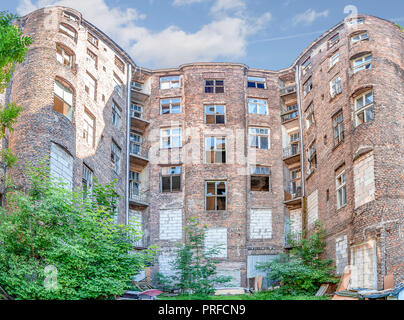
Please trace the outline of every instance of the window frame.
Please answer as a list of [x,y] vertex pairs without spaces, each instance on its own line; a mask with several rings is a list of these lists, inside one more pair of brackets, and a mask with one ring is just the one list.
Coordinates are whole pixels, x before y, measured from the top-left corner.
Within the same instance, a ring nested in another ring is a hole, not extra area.
[[[181,76],[179,75],[177,76],[170,76],[160,77],[160,90],[164,90],[180,88],[181,86]],[[166,87],[165,89],[163,85],[164,84],[167,83],[168,85],[167,89]],[[174,85],[174,83],[178,83],[178,85]],[[162,80],[164,79],[169,79],[167,80]],[[175,80],[176,79],[178,80]]]
[[330,94],[331,98],[333,98],[342,93],[342,80],[340,75],[338,75],[331,81],[330,82]]
[[[269,166],[263,166],[258,165],[254,166],[251,166],[250,169],[250,191],[253,192],[271,192],[271,182],[270,178],[271,174],[271,167]],[[254,177],[263,178],[267,178],[267,182],[268,190],[254,190],[252,181]],[[257,172],[257,168],[268,169],[268,172]]]
[[[248,99],[248,112],[249,114],[264,115],[268,115],[269,112],[268,103],[267,99],[249,98]],[[257,111],[255,114],[255,112],[251,112],[251,106],[255,106]],[[261,107],[264,107],[265,109],[265,113],[260,113]],[[263,102],[265,103],[262,103]]]
[[340,37],[339,33],[334,34],[332,37],[329,38],[328,43],[328,49],[332,48],[333,47],[340,41]]
[[316,143],[314,140],[310,145],[307,150],[308,169],[308,175],[309,175],[315,171],[316,168],[317,170],[317,152]]
[[337,210],[347,205],[347,201],[346,182],[346,173],[344,169],[342,172],[337,175],[335,179],[336,183],[336,194],[337,206]]
[[303,90],[304,96],[307,96],[313,89],[312,77],[309,77],[305,83],[303,85]]
[[[224,79],[204,79],[204,91],[205,95],[207,93],[221,94],[225,93],[225,83]],[[206,83],[210,81],[213,81],[213,85],[209,85]],[[223,91],[221,92],[216,92],[218,91],[217,89],[219,88],[223,88]],[[207,91],[207,88],[212,88],[213,92]],[[221,82],[223,83],[222,85],[218,85],[217,82]]]
[[[222,125],[226,124],[226,105],[224,104],[204,104],[204,123],[207,124],[218,124]],[[212,106],[214,109],[214,114],[208,114],[207,112],[207,108],[211,108]],[[208,122],[207,119],[208,116],[212,116],[214,118],[214,122]],[[216,118],[220,116],[223,116],[223,123],[218,122]],[[217,107],[223,107],[223,113],[218,113],[217,111]]]
[[[350,37],[351,39],[351,44],[354,45],[361,42],[362,41],[369,41],[370,39],[368,31],[363,31],[365,32],[357,33],[355,34]],[[354,39],[358,37],[358,39],[356,40]],[[366,35],[366,37],[362,37],[365,35]]]
[[[160,101],[160,115],[175,114],[181,114],[182,112],[182,99],[181,97],[177,97],[175,98],[161,98]],[[173,108],[173,106],[177,106],[178,105],[179,107],[179,111],[177,112],[172,112]],[[163,106],[168,106],[168,112],[163,113]],[[168,103],[163,103],[164,101],[168,101]]]
[[[248,145],[249,143],[249,148],[259,149],[264,150],[270,150],[270,128],[258,127],[249,127],[248,130],[248,134],[249,140]],[[261,148],[262,145],[261,138],[265,138],[266,136],[267,140],[267,148]],[[251,144],[251,138],[252,136],[256,136],[257,138],[257,146]],[[258,132],[257,134],[257,130],[266,130],[267,132],[268,133],[264,133]],[[255,132],[250,131],[252,130],[255,130]]]
[[[373,65],[372,63],[373,59],[373,54],[371,53],[367,53],[362,55],[357,57],[358,58],[351,59],[352,63],[352,70],[353,74],[355,74],[363,70],[368,70],[372,69]],[[360,60],[361,62],[360,64],[355,66],[355,63]],[[369,57],[370,57],[370,61],[365,59]]]
[[67,24],[63,23],[60,23],[59,26],[58,32],[65,35],[71,39],[75,42],[77,42],[77,37],[78,35],[77,30],[76,30],[71,26]]
[[[88,146],[92,148],[94,148],[95,144],[95,133],[96,119],[93,115],[93,114],[89,112],[87,108],[84,109],[83,124],[84,122],[83,129],[83,138]],[[92,120],[92,125],[87,121],[86,117],[87,117]],[[90,135],[91,137],[91,143],[89,143],[90,141]],[[87,134],[84,133],[88,132],[87,133]]]
[[[204,163],[207,164],[226,164],[227,162],[227,137],[225,136],[205,136],[204,143],[205,156],[205,160]],[[208,150],[207,147],[208,140],[209,138],[212,142],[212,138],[214,142],[213,141],[214,148]],[[218,148],[218,139],[222,139],[224,142],[224,148],[222,149]],[[221,152],[221,158],[223,162],[216,161],[216,155],[219,154],[219,156]],[[208,152],[209,154],[213,153],[213,162],[208,161],[208,159],[212,159],[212,156],[208,157]]]
[[89,49],[87,47],[86,56],[86,61],[87,61],[92,65],[93,65],[95,69],[98,69],[98,56],[93,52]]
[[312,67],[312,61],[311,57],[308,57],[302,64],[301,66],[302,70],[302,76],[306,75],[311,69]]
[[[122,122],[122,110],[118,104],[113,100],[112,99],[111,114],[111,121],[114,127],[119,130],[121,128]],[[115,119],[118,119],[118,123],[116,123],[117,120]],[[114,116],[117,115],[118,117]]]
[[[266,78],[257,77],[249,76],[247,78],[247,88],[265,89],[267,89],[266,82]],[[263,84],[263,87],[259,87],[259,84]],[[254,84],[254,86],[250,86],[250,84]]]
[[[181,179],[182,175],[182,167],[180,166],[170,166],[166,167],[162,167],[160,171],[160,192],[163,193],[173,193],[182,192],[182,183]],[[163,179],[169,177],[170,185],[170,190],[168,191],[164,191],[163,185],[164,187]],[[174,177],[178,178],[179,184],[179,185],[178,189],[173,190],[173,179]],[[179,167],[179,173],[163,173],[166,168],[168,171],[173,169],[177,170]]]
[[84,78],[85,90],[90,97],[95,101],[97,101],[97,81],[94,76],[92,76],[87,70]]
[[[58,43],[56,43],[56,59],[57,61],[70,69],[73,69],[74,59],[75,56],[72,50],[65,47],[65,46]],[[69,64],[66,64],[66,61],[65,56],[69,57]],[[58,56],[60,56],[60,58],[64,61],[59,61]],[[60,54],[58,51],[59,49],[61,52]]]
[[307,131],[312,125],[315,125],[314,105],[314,103],[311,103],[307,109],[306,108],[305,115],[305,125]]
[[[355,127],[357,127],[365,123],[370,122],[374,120],[374,93],[373,89],[370,89],[354,97],[354,109],[355,123]],[[372,100],[370,103],[366,104],[366,96],[371,92]],[[368,118],[367,113],[368,109],[371,109],[372,117],[370,120],[366,119]],[[363,114],[363,122],[359,123],[358,120],[359,114]],[[358,100],[362,99],[363,104],[359,109],[358,107]]]
[[97,37],[92,34],[93,33],[88,32],[87,39],[87,41],[93,45],[94,47],[98,48],[99,40]]
[[[140,119],[144,119],[144,107],[142,104],[135,102],[131,102],[130,105],[130,115],[131,119],[132,117]],[[137,116],[135,115],[136,113],[140,115],[141,116]]]
[[113,169],[115,173],[119,174],[120,173],[121,165],[121,156],[122,150],[117,143],[113,140],[111,142],[111,164],[113,165]]
[[[114,91],[115,92],[119,95],[118,96],[122,98],[123,96],[123,83],[121,79],[114,73],[113,73]],[[119,91],[116,89],[119,88]]]
[[125,63],[116,55],[115,54],[114,62],[115,66],[123,73],[125,73]]
[[344,119],[342,110],[335,115],[334,115],[332,119],[333,127],[333,136],[334,146],[336,146],[343,142],[344,140]]
[[87,195],[91,195],[93,190],[94,182],[94,171],[90,168],[84,163],[83,162],[82,178],[83,198],[83,199],[87,198]]
[[340,52],[339,51],[335,52],[331,57],[330,55],[329,62],[329,69],[330,69],[336,65],[339,61],[340,57]]
[[[171,127],[167,128],[160,128],[160,149],[170,149],[181,148],[182,146],[182,128],[180,127]],[[177,146],[173,146],[172,143],[166,146],[164,144],[164,138],[169,138],[169,142],[170,141],[174,140],[175,136],[179,138],[179,145]],[[172,134],[174,130],[179,130],[179,133],[174,135]],[[163,135],[164,130],[165,131],[169,131],[169,134],[167,135]]]
[[[205,180],[205,211],[212,212],[222,212],[227,211],[227,202],[228,192],[227,181],[225,180]],[[215,194],[212,195],[208,195],[208,184],[210,183],[215,183]],[[225,198],[224,205],[225,203],[225,208],[223,209],[218,209],[218,205],[217,198],[221,197],[219,198]],[[214,210],[208,209],[208,197],[213,198],[215,199]],[[220,184],[223,183],[225,187],[225,191],[224,196],[222,195],[218,195],[218,185]]]
[[[74,96],[74,92],[73,88],[69,85],[66,84],[63,80],[56,78],[54,81],[54,89],[53,91],[54,95],[54,99],[53,110],[58,113],[61,114],[67,118],[72,122],[73,120],[73,112]],[[63,111],[66,104],[68,108],[68,110],[66,114],[55,109],[55,105],[56,99],[60,100],[63,105]],[[63,90],[63,97],[60,96],[55,90],[56,86]],[[69,102],[65,100],[65,95],[66,93],[70,95],[71,97],[71,104],[69,104]]]

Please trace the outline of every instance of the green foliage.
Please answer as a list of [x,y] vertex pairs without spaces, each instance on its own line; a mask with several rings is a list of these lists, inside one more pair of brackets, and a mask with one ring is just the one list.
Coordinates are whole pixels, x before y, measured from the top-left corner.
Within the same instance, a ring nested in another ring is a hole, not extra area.
[[314,233],[308,238],[301,237],[300,241],[295,239],[298,238],[289,234],[289,241],[293,248],[289,253],[280,255],[279,259],[263,264],[258,265],[257,268],[266,271],[270,280],[273,280],[281,283],[280,293],[293,295],[302,294],[312,295],[316,292],[322,283],[336,283],[337,281],[333,275],[332,259],[321,259],[321,255],[323,254],[326,244],[324,240],[325,236],[325,231],[318,222]]
[[396,23],[395,25],[402,31],[404,32],[404,27]]
[[28,36],[23,35],[22,31],[17,26],[13,24],[13,21],[18,18],[16,15],[2,11],[0,14],[0,93],[2,93],[11,79],[16,63],[21,63],[24,59],[28,50],[28,46],[32,44],[32,39]]
[[214,286],[217,284],[222,284],[230,281],[232,277],[217,276],[217,264],[220,262],[215,257],[221,249],[221,246],[215,246],[206,250],[204,244],[205,234],[207,226],[201,226],[197,219],[191,217],[185,229],[185,239],[183,244],[177,244],[176,258],[171,266],[177,271],[175,276],[170,279],[160,274],[157,275],[159,285],[165,289],[174,287],[184,294],[193,294],[205,296],[214,293]]
[[94,193],[84,196],[83,191],[74,192],[48,178],[48,169],[42,165],[38,168],[30,167],[27,174],[30,178],[31,187],[28,193],[16,191],[8,194],[8,207],[0,210],[0,285],[12,296],[18,299],[110,299],[125,292],[129,287],[134,275],[153,262],[155,254],[153,247],[143,251],[134,251],[132,241],[139,239],[140,235],[136,228],[129,225],[119,225],[115,223],[114,203],[116,196],[108,201],[113,191],[113,185],[103,186],[96,184]]
[[17,161],[17,157],[11,152],[9,148],[5,148],[7,149],[2,149],[0,152],[0,158],[1,158],[3,163],[8,167],[10,167],[14,166]]
[[10,103],[0,109],[0,138],[3,138],[5,134],[5,130],[7,129],[11,132],[13,131],[13,127],[12,126],[17,122],[16,118],[17,119],[23,109],[22,107],[18,106],[14,103]]

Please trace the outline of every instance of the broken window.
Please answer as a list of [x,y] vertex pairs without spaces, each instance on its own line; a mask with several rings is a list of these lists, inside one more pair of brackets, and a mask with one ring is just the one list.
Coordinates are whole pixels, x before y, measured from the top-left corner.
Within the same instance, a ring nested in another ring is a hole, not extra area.
[[339,60],[340,53],[338,52],[335,53],[335,54],[330,57],[329,61],[330,65],[329,63],[329,68],[332,68]]
[[269,149],[269,129],[261,128],[249,128],[249,146],[254,148],[261,149]]
[[68,12],[64,11],[63,13],[63,17],[71,21],[78,22],[79,20],[80,19],[76,16]]
[[268,113],[268,108],[267,101],[265,100],[250,98],[249,99],[248,107],[249,109],[249,113],[252,114],[256,114],[267,115]]
[[336,183],[337,203],[337,209],[341,208],[342,206],[346,205],[347,201],[346,192],[346,176],[345,171],[342,171],[336,178]]
[[206,198],[205,205],[207,211],[222,211],[226,210],[227,206],[227,200],[226,202],[227,194],[227,189],[225,181],[205,181],[205,192]]
[[138,196],[140,195],[140,173],[135,171],[130,171],[129,174],[129,195],[130,199],[134,199]]
[[181,128],[170,128],[168,129],[161,129],[160,132],[160,147],[169,149],[170,148],[176,148],[181,147]]
[[176,166],[174,167],[163,167],[161,173],[161,188],[162,192],[167,192],[165,193],[173,192],[177,192],[181,191],[181,166]]
[[75,29],[70,26],[65,24],[60,24],[59,27],[59,32],[69,37],[70,38],[74,41],[78,40],[77,39],[77,33]]
[[269,192],[270,190],[269,178],[270,174],[270,167],[260,166],[254,166],[256,167],[251,167],[251,175],[250,179],[251,185],[251,191],[262,191]]
[[312,102],[308,108],[305,113],[306,125],[306,129],[309,129],[313,123],[314,124],[315,124],[314,109],[314,105]]
[[205,93],[224,93],[224,80],[205,80]]
[[114,82],[114,90],[121,98],[123,94],[123,84],[122,82],[117,75],[116,76],[114,72],[113,80]]
[[333,117],[333,121],[334,141],[334,146],[338,145],[340,142],[344,141],[344,130],[343,115],[342,111]]
[[73,62],[73,53],[69,50],[65,49],[65,48],[58,44],[56,46],[56,60],[62,64],[70,68],[72,68]]
[[311,76],[305,83],[304,82],[303,89],[304,95],[306,95],[313,89],[312,78]]
[[87,49],[87,52],[86,59],[89,63],[90,65],[94,66],[95,69],[97,69],[97,62],[98,60],[97,55],[94,54],[91,50]]
[[311,70],[312,66],[311,57],[310,57],[302,64],[301,68],[302,66],[302,74],[303,76],[309,72]]
[[205,141],[206,163],[226,163],[226,138],[224,137],[207,137],[206,136]]
[[372,69],[372,54],[367,54],[355,59],[354,59],[352,63],[353,65],[353,73],[356,73],[362,70]]
[[130,154],[140,155],[141,153],[141,149],[143,141],[142,137],[141,135],[134,132],[130,132]]
[[121,125],[121,109],[113,100],[112,107],[112,124],[118,129],[120,129]]
[[338,33],[336,34],[329,39],[328,44],[328,48],[331,48],[338,43],[340,38],[339,39],[339,35]]
[[73,92],[71,89],[64,85],[60,82],[56,80],[54,84],[54,103],[53,110],[57,111],[65,116],[70,120],[72,120],[72,112],[73,96]]
[[133,117],[141,119],[143,119],[143,107],[140,105],[136,103],[132,103],[130,106],[130,116]]
[[208,124],[224,124],[225,122],[225,106],[223,105],[206,105],[204,106],[205,110],[205,123]]
[[94,147],[94,140],[95,122],[95,118],[86,110],[84,110],[83,125],[83,139],[90,148]]
[[168,77],[161,77],[160,80],[160,89],[165,90],[163,89],[179,88],[180,86],[180,76],[170,76]]
[[352,36],[351,39],[351,43],[353,44],[358,43],[362,41],[368,41],[369,39],[369,37],[368,32],[362,32],[364,33],[357,34]]
[[125,65],[123,61],[117,56],[115,56],[115,58],[114,62],[116,66],[117,66],[120,71],[125,72]]
[[316,145],[314,141],[310,146],[307,152],[308,166],[308,170],[307,174],[310,175],[317,167],[317,160],[316,149]]
[[292,169],[294,170],[290,170],[289,174],[290,182],[290,188],[289,192],[296,197],[297,196],[301,196],[301,170],[299,169]]
[[92,34],[88,33],[88,41],[93,45],[98,48],[98,39],[94,36]]
[[89,95],[89,96],[95,100],[96,100],[96,92],[97,82],[92,75],[91,75],[87,72],[85,75],[84,80],[85,86],[85,90]]
[[355,120],[356,126],[358,126],[366,122],[373,121],[374,117],[374,110],[373,91],[368,91],[355,98]]
[[163,114],[177,114],[181,112],[181,98],[170,98],[166,99],[161,99],[160,102],[160,113]]
[[94,180],[94,174],[92,170],[84,164],[83,165],[82,179],[83,193],[83,198],[85,198],[88,196],[87,195],[91,194],[93,188]]
[[331,98],[335,98],[334,97],[342,92],[341,79],[340,75],[330,82],[330,92]]
[[120,166],[121,148],[113,141],[112,140],[111,149],[111,162],[116,173],[119,174],[120,170]]
[[265,78],[253,77],[248,77],[248,81],[247,84],[248,88],[253,88],[266,89],[266,82]]

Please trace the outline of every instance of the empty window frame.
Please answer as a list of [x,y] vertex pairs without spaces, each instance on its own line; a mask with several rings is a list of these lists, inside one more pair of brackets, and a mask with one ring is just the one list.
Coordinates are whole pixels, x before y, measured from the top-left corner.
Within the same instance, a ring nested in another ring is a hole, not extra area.
[[349,25],[353,25],[362,24],[364,23],[364,19],[362,18],[354,18],[349,20],[348,20],[347,24]]
[[112,107],[112,124],[118,129],[120,129],[121,125],[121,117],[122,119],[121,113],[121,109],[113,100]]
[[251,187],[251,191],[258,191],[269,192],[270,190],[270,185],[269,181],[270,177],[270,167],[260,166],[250,167],[251,171],[250,182]]
[[328,44],[328,48],[332,48],[334,46],[338,43],[340,38],[338,33],[336,34],[329,39]]
[[269,139],[269,129],[263,128],[257,128],[253,127],[252,129],[250,126],[249,131],[249,146],[253,148],[262,149],[269,149],[270,142]]
[[354,99],[355,101],[355,120],[356,126],[358,126],[366,122],[372,121],[374,118],[374,108],[373,91],[371,90],[360,95]]
[[222,211],[226,210],[227,206],[227,188],[226,181],[205,181],[205,209],[208,211]]
[[329,60],[329,68],[331,68],[338,62],[339,62],[340,53],[338,52],[337,52],[331,56]]
[[83,198],[85,198],[92,192],[94,183],[94,174],[92,170],[84,164],[83,165],[82,180],[83,194]]
[[59,32],[69,37],[70,38],[74,41],[78,40],[77,39],[77,33],[75,29],[70,26],[65,24],[60,24],[59,27]]
[[311,126],[311,125],[315,124],[314,109],[314,105],[312,102],[306,111],[305,114],[306,130],[310,128]]
[[336,178],[336,191],[337,205],[337,209],[341,208],[342,207],[347,204],[346,187],[346,176],[345,171],[342,171]]
[[130,132],[130,154],[140,155],[142,152],[141,148],[142,148],[143,139],[141,135],[134,132]]
[[123,61],[117,56],[115,56],[114,64],[115,62],[115,64],[118,68],[118,69],[124,73],[125,71],[125,65]]
[[162,149],[166,149],[175,148],[181,147],[182,143],[181,142],[181,128],[168,128],[166,129],[161,129],[160,132],[160,146]]
[[114,84],[114,91],[121,97],[122,97],[123,91],[123,84],[121,80],[114,74],[113,78]]
[[353,73],[356,73],[362,70],[372,69],[372,54],[367,54],[360,57],[353,59],[352,62]]
[[292,194],[296,195],[301,196],[301,170],[299,169],[293,169],[289,171],[290,184],[290,188],[289,192]]
[[225,124],[225,117],[226,109],[224,105],[206,105],[204,106],[205,116],[205,123],[208,124]]
[[160,80],[160,89],[164,90],[166,89],[179,88],[180,86],[180,76],[170,76],[168,77],[161,77]]
[[96,96],[97,82],[93,76],[87,72],[85,75],[84,80],[85,86],[85,90],[89,95],[92,99],[96,100]]
[[304,95],[306,95],[313,89],[312,78],[311,76],[305,83],[304,82],[303,89]]
[[205,80],[204,83],[205,89],[205,93],[224,93],[224,80]]
[[63,13],[63,17],[71,21],[78,22],[79,20],[80,19],[76,16],[68,12],[64,11]]
[[129,195],[130,199],[133,199],[140,195],[140,173],[135,171],[130,171],[129,174]]
[[317,167],[317,161],[316,146],[315,142],[313,142],[307,151],[308,167],[308,175],[310,175]]
[[88,33],[88,41],[93,45],[98,48],[98,39],[94,36],[92,34]]
[[83,139],[88,146],[92,148],[94,147],[95,127],[95,118],[86,110],[84,110],[83,125]]
[[131,103],[130,108],[130,116],[136,118],[143,119],[143,106],[137,103]]
[[174,167],[163,167],[161,170],[161,191],[164,193],[176,192],[180,192],[181,190],[181,166],[176,166]]
[[70,120],[72,120],[72,113],[73,95],[73,91],[68,87],[64,85],[60,82],[56,80],[55,79],[54,88],[54,103],[53,110],[57,111],[65,116]]
[[121,148],[113,141],[112,140],[111,147],[111,163],[113,166],[114,171],[118,174],[119,174],[120,170],[121,150]]
[[248,77],[248,79],[247,84],[248,88],[253,88],[266,89],[266,80],[265,78],[253,77]]
[[98,58],[97,55],[94,54],[91,50],[87,49],[87,52],[86,59],[89,63],[90,65],[94,66],[95,69],[97,69]]
[[339,76],[335,78],[335,79],[330,82],[330,94],[333,99],[334,97],[342,92],[341,79],[341,77]]
[[250,114],[254,114],[267,115],[268,113],[268,107],[267,100],[249,98],[248,108]]
[[70,68],[72,68],[73,62],[73,54],[70,50],[66,50],[65,48],[58,44],[56,46],[56,60],[62,64]]
[[176,114],[181,113],[181,98],[170,98],[166,99],[160,99],[160,114]]
[[358,43],[362,41],[368,41],[369,39],[369,37],[368,32],[364,32],[362,33],[353,35],[352,37],[351,35],[351,43],[354,44]]
[[334,146],[336,146],[343,141],[344,141],[344,126],[343,117],[343,113],[342,111],[335,115],[332,120],[333,122],[333,132]]
[[205,151],[206,157],[205,159],[206,163],[226,163],[226,138],[224,137],[205,137]]
[[308,73],[311,69],[312,68],[312,64],[311,57],[309,57],[309,58],[305,60],[306,61],[302,64],[301,69],[302,67],[302,74],[303,76]]

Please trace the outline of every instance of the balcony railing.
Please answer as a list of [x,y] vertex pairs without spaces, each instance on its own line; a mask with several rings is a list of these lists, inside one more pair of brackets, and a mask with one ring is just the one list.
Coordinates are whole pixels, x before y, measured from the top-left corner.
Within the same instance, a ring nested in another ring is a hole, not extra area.
[[283,149],[283,158],[288,158],[299,154],[300,152],[300,145],[298,144],[294,144],[288,147],[284,148]]
[[129,199],[134,202],[142,204],[148,204],[148,195],[145,193],[140,193],[138,189],[134,188],[129,188]]
[[296,85],[289,85],[291,86],[284,87],[280,89],[280,91],[281,95],[285,95],[293,93],[297,92],[296,91]]
[[286,191],[290,194],[291,200],[296,199],[302,197],[302,190],[301,186],[296,186],[298,187],[294,188],[289,187]]
[[293,111],[297,111],[298,110],[298,106],[296,103],[295,105],[287,106],[282,106],[281,112],[282,116],[284,114],[289,113]]
[[148,149],[144,148],[140,145],[133,142],[130,143],[130,147],[129,149],[130,155],[138,156],[145,159],[148,159]]
[[295,111],[294,112],[286,114],[281,116],[281,119],[282,123],[286,122],[290,120],[298,118],[298,113],[299,112]]

